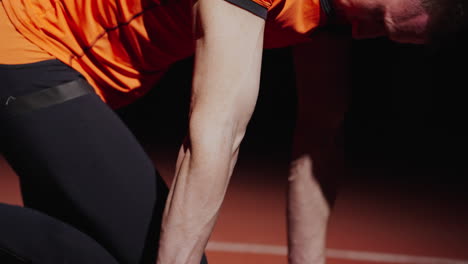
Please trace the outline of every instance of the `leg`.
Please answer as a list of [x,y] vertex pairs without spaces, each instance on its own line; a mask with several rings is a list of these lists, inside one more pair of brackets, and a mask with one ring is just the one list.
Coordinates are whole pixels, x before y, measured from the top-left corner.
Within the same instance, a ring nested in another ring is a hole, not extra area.
[[344,41],[343,37],[324,33],[315,35],[314,42],[296,47],[295,54],[296,77],[298,94],[298,111],[293,150],[293,160],[289,179],[288,200],[288,214],[289,260],[292,264],[308,263],[319,264],[325,263],[326,230],[331,207],[335,201],[337,188],[337,179],[343,172],[343,153],[336,140],[341,130],[344,114],[347,108],[347,75],[348,41]]
[[74,264],[92,263],[113,264],[119,263],[101,246],[96,241],[72,227],[51,217],[31,209],[8,205],[0,204],[0,242],[0,262],[10,264],[24,264],[28,263],[47,264],[61,264],[65,263]]
[[[96,95],[87,95],[79,98],[4,121],[5,127],[3,140],[5,157],[19,175],[25,206],[36,209],[72,225],[91,236],[104,246],[122,263],[141,263],[144,258],[153,259],[155,256],[146,256],[144,251],[147,241],[155,246],[150,251],[156,251],[157,231],[150,228],[159,228],[162,210],[164,204],[163,191],[157,194],[156,175],[152,164],[133,137],[115,116],[113,112],[104,105]],[[148,260],[142,263],[152,262]]]
[[[107,250],[122,264],[139,263],[154,263],[157,247],[160,223],[167,189],[155,171],[153,165],[133,136],[111,110],[94,94],[88,94],[62,103],[16,116],[2,115],[2,128],[1,141],[5,157],[19,176],[25,206],[35,209],[69,224],[93,238]],[[7,84],[2,85],[2,96],[10,88],[9,95],[16,96],[14,88],[38,86],[8,82],[11,71],[4,80]],[[57,73],[49,74],[55,78]]]

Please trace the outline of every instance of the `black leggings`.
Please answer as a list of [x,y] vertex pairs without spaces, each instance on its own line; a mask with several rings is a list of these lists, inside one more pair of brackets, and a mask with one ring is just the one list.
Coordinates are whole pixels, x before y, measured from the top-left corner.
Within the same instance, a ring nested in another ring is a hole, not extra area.
[[[4,155],[19,177],[25,206],[34,210],[4,206],[0,206],[0,218],[8,217],[0,225],[0,234],[7,228],[9,236],[0,235],[0,244],[5,256],[17,255],[34,263],[113,263],[128,264],[155,263],[162,214],[168,190],[152,163],[134,137],[114,112],[92,92],[67,101],[19,114],[9,113],[7,106],[0,109],[1,133],[0,144]],[[17,97],[81,78],[77,72],[58,61],[54,60],[19,66],[0,65],[0,100],[4,105],[12,96]],[[39,251],[57,255],[45,258],[35,250],[25,250],[39,246],[45,249]],[[58,237],[57,243],[40,242],[47,237]],[[12,239],[16,233],[19,239]],[[70,243],[58,243],[66,240]]]

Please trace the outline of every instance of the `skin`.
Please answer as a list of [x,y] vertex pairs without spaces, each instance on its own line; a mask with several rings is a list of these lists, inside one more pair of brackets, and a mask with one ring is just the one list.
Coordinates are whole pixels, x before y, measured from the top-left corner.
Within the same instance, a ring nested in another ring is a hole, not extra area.
[[371,38],[385,36],[396,42],[405,43],[421,44],[425,42],[427,37],[427,27],[429,15],[425,9],[421,0],[335,0],[335,6],[345,21],[352,26],[353,37],[357,39]]

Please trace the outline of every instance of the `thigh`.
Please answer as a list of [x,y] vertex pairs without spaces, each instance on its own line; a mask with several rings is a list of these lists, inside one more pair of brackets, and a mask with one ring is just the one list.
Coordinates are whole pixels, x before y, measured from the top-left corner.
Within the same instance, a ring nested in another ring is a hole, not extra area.
[[[155,171],[152,163],[133,136],[112,110],[103,103],[97,95],[91,93],[61,103],[20,114],[10,115],[6,109],[1,113],[2,131],[0,140],[5,157],[19,176],[25,206],[36,209],[73,226],[93,238],[114,256],[121,263],[153,263],[155,258],[160,225],[167,189]],[[16,80],[2,85],[2,96],[17,96],[16,91],[34,92],[47,86],[47,79],[44,87]],[[55,83],[65,82],[67,78],[58,78]]]

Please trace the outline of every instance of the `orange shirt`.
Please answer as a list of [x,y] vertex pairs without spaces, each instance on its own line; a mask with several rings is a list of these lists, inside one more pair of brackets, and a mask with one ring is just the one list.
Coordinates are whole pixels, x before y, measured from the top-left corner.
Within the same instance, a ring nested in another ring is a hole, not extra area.
[[318,27],[321,22],[321,10],[319,0],[273,0],[268,12],[265,30],[265,38],[264,40],[266,48],[276,48],[288,46],[308,41],[310,40],[309,36]]
[[6,14],[2,4],[0,3],[0,34],[1,38],[0,45],[0,64],[25,64],[40,61],[52,59],[55,57],[53,56],[29,41],[21,34],[18,32],[10,21]]
[[[11,22],[20,34],[37,46],[45,58],[50,58],[50,54],[67,64],[84,75],[101,97],[113,107],[117,107],[130,103],[145,93],[159,80],[170,65],[179,60],[192,55],[194,51],[194,42],[192,34],[192,0],[79,0],[1,0],[6,12]],[[268,10],[268,15],[265,36],[265,47],[269,48],[285,46],[308,40],[307,36],[318,26],[320,18],[319,0],[227,0],[241,7],[246,4]],[[30,56],[29,52],[18,58],[18,63],[38,61],[41,57]],[[29,45],[17,35],[13,40],[18,47]],[[0,63],[5,64],[5,60],[0,57]],[[0,28],[1,35],[4,29]]]

